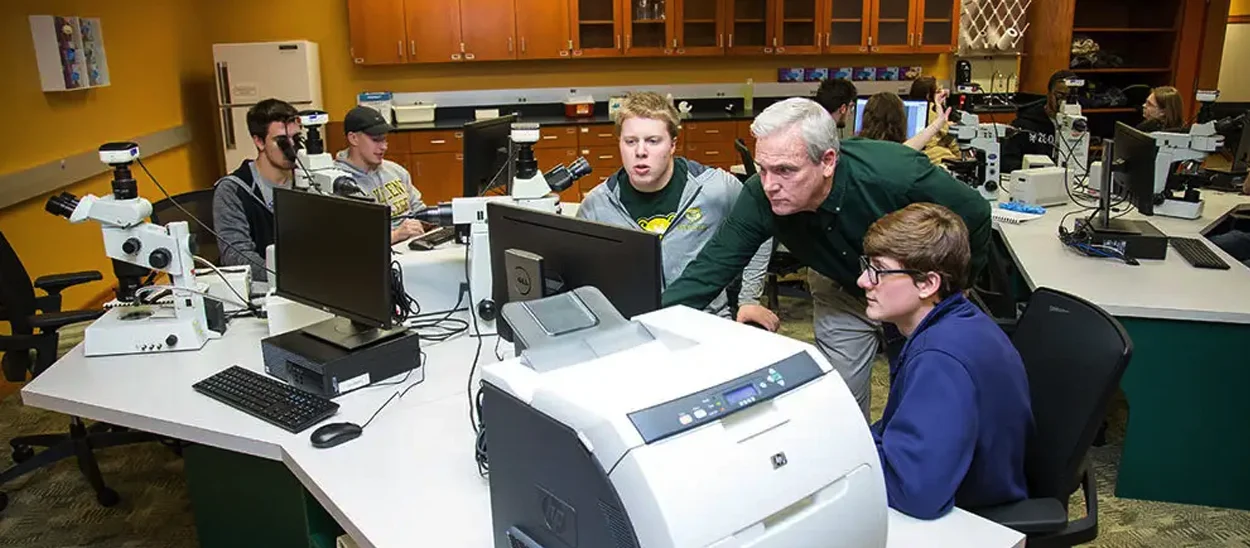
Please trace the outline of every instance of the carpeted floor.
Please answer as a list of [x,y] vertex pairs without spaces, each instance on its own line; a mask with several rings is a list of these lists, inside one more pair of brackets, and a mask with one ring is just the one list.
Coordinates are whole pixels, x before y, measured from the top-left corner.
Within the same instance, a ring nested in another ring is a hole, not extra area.
[[[65,461],[1,487],[10,497],[9,507],[0,513],[0,547],[47,548],[79,547],[118,548],[191,548],[197,545],[181,459],[159,443],[107,449],[97,452],[106,483],[122,495],[122,503],[115,508],[101,508],[72,461]],[[1114,498],[1113,493],[1125,418],[1122,401],[1111,416],[1107,445],[1092,451],[1099,492],[1100,537],[1089,546],[1169,548],[1190,547],[1250,547],[1250,512]],[[19,434],[64,431],[69,420],[64,416],[21,406],[18,394],[0,399],[0,466],[9,466],[8,439]],[[809,342],[812,337],[809,302],[782,298],[783,334]],[[879,417],[888,393],[888,375],[883,360],[874,369],[872,416]],[[72,329],[62,341],[66,349],[79,341]]]

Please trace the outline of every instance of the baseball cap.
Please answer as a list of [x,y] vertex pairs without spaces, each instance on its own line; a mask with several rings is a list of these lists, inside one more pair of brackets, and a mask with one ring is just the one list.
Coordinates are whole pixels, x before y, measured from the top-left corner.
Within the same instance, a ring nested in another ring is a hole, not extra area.
[[377,109],[365,106],[357,106],[350,110],[344,119],[344,128],[346,133],[357,132],[363,132],[371,136],[379,136],[387,134],[393,129]]

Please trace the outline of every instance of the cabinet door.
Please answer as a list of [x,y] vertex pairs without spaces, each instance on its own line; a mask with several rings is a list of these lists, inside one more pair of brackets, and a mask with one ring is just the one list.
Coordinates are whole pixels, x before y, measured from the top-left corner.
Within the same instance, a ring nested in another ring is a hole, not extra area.
[[872,0],[829,0],[826,14],[823,40],[825,53],[862,53],[868,51],[868,37],[870,33],[870,22],[873,4]]
[[624,35],[626,55],[639,57],[671,55],[676,48],[676,43],[670,30],[669,0],[624,0],[622,4],[621,20],[626,21]]
[[601,57],[618,56],[622,54],[622,6],[627,0],[569,0],[570,26],[572,43],[572,57]]
[[753,55],[772,53],[776,14],[774,0],[725,0],[729,7],[728,24],[729,28],[726,46],[728,54]]
[[916,46],[918,51],[932,53],[952,52],[957,50],[957,35],[956,31],[959,27],[958,19],[960,10],[959,0],[915,0],[919,3],[917,10]]
[[463,154],[455,152],[415,154],[410,155],[410,171],[418,182],[418,189],[422,194],[422,201],[428,205],[450,200],[463,194]]
[[677,12],[674,24],[677,42],[676,55],[716,56],[724,54],[725,32],[728,11],[726,3],[721,0],[676,0]]
[[909,53],[914,51],[915,35],[914,27],[915,5],[916,0],[872,0],[874,4],[874,9],[868,45],[871,52],[894,53]]
[[822,6],[820,0],[775,0],[777,9],[775,33],[773,41],[774,54],[806,54],[821,53],[821,36],[823,32],[823,25],[819,24]]
[[620,156],[619,146],[599,146],[580,149],[579,154],[586,159],[592,168],[592,172],[578,180],[578,185],[583,196],[596,186],[602,183],[615,174],[623,165]]
[[410,54],[409,59],[418,62],[432,62],[436,63],[462,60],[465,49],[461,33],[461,23],[459,0],[406,0],[405,5],[407,17],[407,35],[409,39]]
[[[535,148],[534,153],[540,172],[544,172],[553,168],[558,165],[566,166],[578,159],[578,148]],[[578,182],[575,181],[569,188],[559,193],[562,202],[582,202],[582,197]]]
[[552,59],[569,58],[572,48],[569,27],[569,4],[563,1],[539,0],[516,0],[517,59]]
[[464,60],[469,61],[477,60],[482,61],[516,59],[516,20],[513,0],[460,0],[462,39],[464,46]]
[[350,33],[350,54],[355,64],[366,65],[395,64],[408,62],[410,49],[406,39],[404,12],[404,0],[348,0],[348,14]]

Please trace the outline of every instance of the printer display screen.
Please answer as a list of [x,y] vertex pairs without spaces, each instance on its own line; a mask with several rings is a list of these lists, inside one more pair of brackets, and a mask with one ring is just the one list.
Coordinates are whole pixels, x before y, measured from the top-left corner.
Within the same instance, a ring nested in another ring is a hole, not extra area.
[[751,398],[758,396],[758,392],[753,384],[746,384],[746,385],[736,388],[725,393],[724,396],[727,401],[730,405],[737,405]]

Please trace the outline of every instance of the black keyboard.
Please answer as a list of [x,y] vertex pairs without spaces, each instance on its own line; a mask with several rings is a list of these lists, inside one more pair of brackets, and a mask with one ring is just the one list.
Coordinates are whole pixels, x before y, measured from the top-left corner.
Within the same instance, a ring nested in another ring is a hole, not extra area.
[[228,405],[293,433],[298,433],[335,414],[339,408],[338,404],[321,396],[304,391],[259,373],[237,366],[232,366],[194,384],[193,388],[199,392]]
[[1226,270],[1231,267],[1197,238],[1170,237],[1169,242],[1172,248],[1179,252],[1184,259],[1194,267],[1201,268]]
[[413,238],[409,243],[409,248],[413,250],[429,250],[455,238],[455,227],[440,227]]

